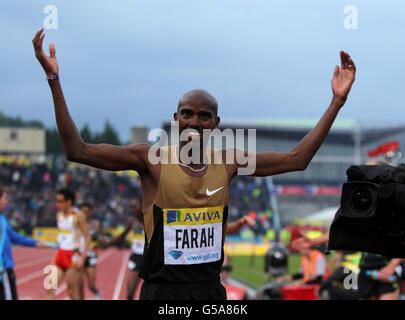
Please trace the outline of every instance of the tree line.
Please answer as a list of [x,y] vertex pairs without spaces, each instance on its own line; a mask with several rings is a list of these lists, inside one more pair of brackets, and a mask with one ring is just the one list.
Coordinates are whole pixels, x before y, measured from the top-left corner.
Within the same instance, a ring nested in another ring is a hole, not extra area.
[[[0,127],[27,128],[40,128],[46,130],[46,153],[62,153],[64,152],[57,128],[46,128],[42,122],[38,120],[24,120],[19,116],[13,118],[5,115],[0,110]],[[80,135],[85,142],[94,144],[101,143],[105,143],[117,145],[122,145],[118,133],[111,123],[106,119],[104,126],[103,131],[99,132],[92,132],[88,124],[85,124],[80,131]]]

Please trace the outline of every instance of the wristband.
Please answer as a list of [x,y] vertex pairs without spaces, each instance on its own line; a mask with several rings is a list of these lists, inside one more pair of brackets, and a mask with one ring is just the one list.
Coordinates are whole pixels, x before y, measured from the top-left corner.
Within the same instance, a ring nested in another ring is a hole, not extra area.
[[57,74],[49,74],[51,75],[47,75],[47,80],[50,81],[55,80],[59,80],[59,75]]

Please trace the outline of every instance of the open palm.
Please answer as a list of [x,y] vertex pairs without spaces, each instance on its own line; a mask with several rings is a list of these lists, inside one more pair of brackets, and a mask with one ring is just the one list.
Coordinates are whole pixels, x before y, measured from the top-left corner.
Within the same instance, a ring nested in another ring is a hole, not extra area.
[[58,73],[58,67],[57,60],[55,54],[55,48],[54,44],[50,44],[49,48],[50,56],[47,56],[42,48],[45,35],[44,30],[45,29],[41,28],[32,40],[35,51],[35,54],[37,58],[44,70],[47,75],[56,74]]
[[349,54],[343,51],[340,52],[341,62],[341,68],[338,66],[335,67],[334,74],[332,80],[332,88],[333,94],[339,98],[346,100],[349,93],[352,85],[355,79],[356,68],[354,63]]

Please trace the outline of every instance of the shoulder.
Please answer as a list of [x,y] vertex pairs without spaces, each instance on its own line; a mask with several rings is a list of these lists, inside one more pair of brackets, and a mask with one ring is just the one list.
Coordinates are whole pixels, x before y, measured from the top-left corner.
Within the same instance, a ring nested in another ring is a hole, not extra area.
[[236,158],[237,149],[235,148],[218,149],[216,148],[207,148],[206,154],[210,159],[210,163],[217,164],[227,164],[234,163]]
[[214,155],[220,156],[221,158],[222,163],[226,166],[226,170],[230,181],[234,176],[236,176],[239,166],[243,165],[244,161],[245,158],[246,160],[247,155],[247,151],[242,149],[236,148],[228,148],[226,149],[214,149]]
[[[139,144],[133,145],[126,146],[129,152],[135,154],[139,157],[149,170],[155,166],[163,163],[167,163],[167,158],[171,153],[172,148],[169,146],[163,146],[144,144]],[[139,171],[140,174],[147,173],[145,172]]]
[[223,153],[222,154],[224,161],[228,162],[232,162],[237,165],[243,165],[246,161],[248,156],[251,156],[256,154],[251,152],[247,150],[233,147],[234,148],[229,148],[218,150]]

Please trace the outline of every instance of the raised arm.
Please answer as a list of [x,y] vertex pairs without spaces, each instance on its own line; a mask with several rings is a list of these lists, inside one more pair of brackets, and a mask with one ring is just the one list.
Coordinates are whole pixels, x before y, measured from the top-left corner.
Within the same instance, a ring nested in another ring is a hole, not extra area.
[[354,63],[348,53],[340,51],[341,67],[337,66],[335,68],[332,80],[332,85],[333,97],[330,105],[317,124],[290,152],[284,153],[271,152],[261,153],[249,156],[255,157],[256,169],[252,175],[257,176],[265,176],[306,169],[306,168],[322,144],[330,129],[339,111],[344,104],[350,91],[352,85],[355,79],[356,68]]
[[40,29],[32,40],[35,51],[35,55],[46,73],[53,97],[55,114],[58,129],[65,153],[69,161],[77,162],[98,168],[112,171],[125,170],[135,170],[139,172],[147,170],[146,163],[149,145],[144,144],[140,145],[122,146],[118,146],[106,144],[90,144],[83,141],[72,119],[67,106],[59,79],[49,79],[54,75],[58,75],[59,69],[56,57],[54,44],[50,44],[49,49],[50,56],[46,55],[43,49],[43,40],[45,36],[44,29]]
[[237,233],[243,226],[248,225],[246,226],[251,226],[255,225],[255,220],[248,215],[243,216],[243,217],[236,221],[231,223],[228,223],[226,230],[226,234],[229,235]]
[[313,248],[315,246],[327,243],[329,240],[329,232],[326,233],[316,238],[308,238],[302,231],[301,233],[301,237],[298,238],[293,241],[292,240],[291,247],[294,249],[299,251],[300,250]]
[[105,239],[101,238],[99,244],[99,248],[104,248],[102,249],[116,245],[125,240],[125,239],[128,234],[132,229],[133,223],[134,223],[134,219],[132,218],[130,218],[127,223],[125,230],[123,232],[107,241]]

